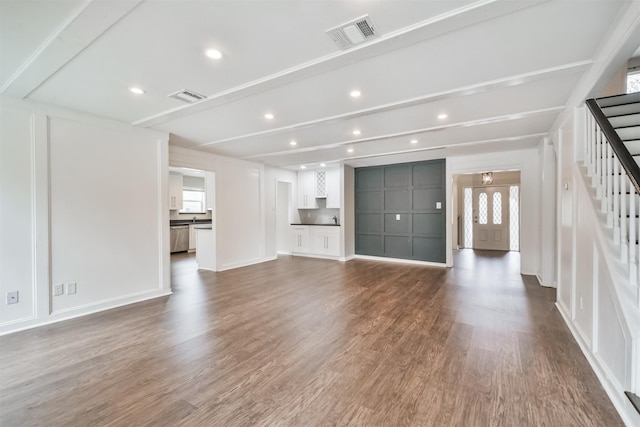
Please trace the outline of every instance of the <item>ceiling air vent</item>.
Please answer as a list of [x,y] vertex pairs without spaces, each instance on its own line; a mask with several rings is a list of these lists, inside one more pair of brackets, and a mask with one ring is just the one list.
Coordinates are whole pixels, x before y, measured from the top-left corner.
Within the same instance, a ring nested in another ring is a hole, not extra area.
[[373,25],[369,16],[366,15],[357,19],[328,30],[326,32],[340,48],[344,50],[374,38],[378,35]]
[[169,97],[177,99],[186,102],[191,103],[199,101],[207,98],[207,97],[190,90],[184,89],[169,95]]

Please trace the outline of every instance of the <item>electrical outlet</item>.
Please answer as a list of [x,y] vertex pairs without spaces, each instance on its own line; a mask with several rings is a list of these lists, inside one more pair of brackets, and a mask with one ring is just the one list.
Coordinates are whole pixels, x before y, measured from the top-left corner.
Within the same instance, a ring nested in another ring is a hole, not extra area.
[[400,214],[396,214],[396,218],[395,216],[396,221],[399,221],[400,219]]
[[19,302],[19,292],[17,291],[13,291],[11,292],[7,292],[6,296],[7,298],[7,305],[11,304],[15,304]]
[[55,284],[54,287],[53,292],[54,296],[59,296],[64,294],[64,284],[60,283],[61,284]]
[[68,295],[75,294],[76,292],[77,287],[75,282],[73,283],[68,283],[66,286],[66,294]]

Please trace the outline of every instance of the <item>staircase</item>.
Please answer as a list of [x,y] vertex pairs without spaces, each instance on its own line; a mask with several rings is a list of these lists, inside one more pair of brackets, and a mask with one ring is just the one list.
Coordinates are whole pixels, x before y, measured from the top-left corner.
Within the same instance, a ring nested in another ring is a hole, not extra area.
[[[589,100],[585,102],[591,114],[587,115],[587,126],[584,163],[594,189],[606,222],[605,227],[619,253],[618,257],[628,274],[628,282],[623,284],[620,299],[622,304],[630,308],[628,312],[637,313],[640,309],[640,180],[640,93],[636,93]],[[634,390],[624,392],[636,410],[640,413],[640,372],[635,372]],[[632,325],[638,326],[638,322],[632,321]],[[640,343],[635,346],[640,352]]]

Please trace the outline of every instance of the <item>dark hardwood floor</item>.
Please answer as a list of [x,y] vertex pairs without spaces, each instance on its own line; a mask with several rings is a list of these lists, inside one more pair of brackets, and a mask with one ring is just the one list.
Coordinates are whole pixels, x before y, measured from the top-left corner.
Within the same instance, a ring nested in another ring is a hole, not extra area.
[[197,271],[191,254],[172,257],[173,295],[0,338],[0,426],[304,426],[327,425],[388,426],[619,426],[621,421],[554,306],[555,290],[539,287],[535,278],[519,275],[519,253],[476,253],[469,250],[457,253],[453,269],[356,260],[345,263],[315,259],[284,257],[272,262],[219,273]]

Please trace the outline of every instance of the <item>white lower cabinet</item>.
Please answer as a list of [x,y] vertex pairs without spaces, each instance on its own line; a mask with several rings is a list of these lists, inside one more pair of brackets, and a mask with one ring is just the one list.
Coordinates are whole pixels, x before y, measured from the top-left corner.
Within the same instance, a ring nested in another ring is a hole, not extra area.
[[315,255],[320,255],[336,257],[340,256],[340,227],[332,226],[292,226],[292,253]]
[[313,245],[313,253],[322,255],[339,256],[339,239],[340,231],[339,227],[327,226],[329,227],[319,226],[313,226],[311,230]]
[[304,253],[309,252],[309,226],[292,226],[292,252],[297,253]]

